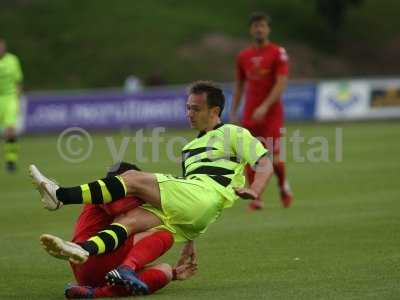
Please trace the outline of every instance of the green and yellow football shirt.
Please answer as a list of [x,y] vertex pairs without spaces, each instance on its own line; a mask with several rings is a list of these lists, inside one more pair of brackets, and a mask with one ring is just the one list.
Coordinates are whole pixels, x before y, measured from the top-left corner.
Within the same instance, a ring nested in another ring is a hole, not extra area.
[[220,123],[213,130],[206,132],[201,132],[198,137],[184,146],[182,153],[182,160],[183,176],[187,178],[196,178],[206,181],[222,195],[224,199],[224,207],[230,207],[238,197],[232,188],[241,187],[245,185],[244,169],[247,164],[255,166],[260,158],[266,155],[268,151],[247,129],[234,125]]
[[0,60],[0,96],[13,96],[18,95],[17,84],[23,80],[23,76],[18,58],[14,55],[10,53],[6,53]]

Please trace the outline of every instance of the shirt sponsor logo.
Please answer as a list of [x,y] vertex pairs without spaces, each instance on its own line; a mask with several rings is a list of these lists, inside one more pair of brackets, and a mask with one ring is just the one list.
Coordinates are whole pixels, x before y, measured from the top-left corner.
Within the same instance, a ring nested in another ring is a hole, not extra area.
[[259,67],[263,59],[263,57],[261,56],[254,56],[256,57],[251,57],[251,61],[255,67]]
[[262,63],[264,59],[264,57],[260,56],[255,56],[250,59],[253,65],[248,71],[246,75],[247,75],[248,79],[254,80],[258,80],[262,79],[267,75],[269,74],[271,70],[262,66]]

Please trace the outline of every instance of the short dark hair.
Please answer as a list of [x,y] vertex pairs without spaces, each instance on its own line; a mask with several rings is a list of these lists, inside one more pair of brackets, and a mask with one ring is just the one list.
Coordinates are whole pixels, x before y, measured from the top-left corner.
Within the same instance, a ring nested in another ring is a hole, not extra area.
[[266,21],[267,24],[270,25],[271,19],[266,13],[262,12],[254,12],[250,15],[249,20],[249,25],[250,27],[253,23],[261,21]]
[[219,107],[220,109],[219,116],[221,116],[223,110],[225,105],[225,97],[223,93],[223,90],[215,83],[211,81],[195,81],[190,85],[189,90],[189,94],[194,94],[198,95],[201,94],[206,93],[207,98],[206,96],[208,107],[210,108],[215,107]]
[[129,163],[125,162],[118,162],[110,167],[107,172],[106,177],[116,176],[121,174],[129,170],[133,170],[140,171],[142,170],[134,164]]

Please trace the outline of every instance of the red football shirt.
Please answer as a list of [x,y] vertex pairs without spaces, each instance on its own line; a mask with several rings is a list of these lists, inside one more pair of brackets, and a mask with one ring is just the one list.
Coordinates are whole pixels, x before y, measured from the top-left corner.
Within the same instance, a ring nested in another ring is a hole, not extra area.
[[[254,123],[251,118],[254,111],[266,98],[271,91],[279,75],[288,75],[288,57],[284,48],[272,43],[270,43],[260,48],[251,46],[241,51],[237,57],[236,64],[236,72],[237,80],[245,81],[245,102],[242,122],[244,127],[252,127]],[[266,125],[274,125],[283,126],[283,107],[281,98],[269,108],[265,117]]]

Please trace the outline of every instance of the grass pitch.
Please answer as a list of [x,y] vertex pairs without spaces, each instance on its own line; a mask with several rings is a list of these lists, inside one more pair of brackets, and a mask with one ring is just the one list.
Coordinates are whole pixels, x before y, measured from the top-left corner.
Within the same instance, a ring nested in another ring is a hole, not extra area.
[[[329,144],[329,162],[293,162],[293,151],[289,146],[287,170],[296,200],[290,209],[280,208],[275,177],[264,196],[266,207],[263,211],[252,213],[246,212],[246,202],[238,202],[232,209],[226,210],[218,222],[197,242],[200,268],[197,276],[185,282],[174,283],[147,299],[314,299],[398,299],[400,292],[400,187],[399,183],[400,173],[400,122],[372,122],[345,124],[293,124],[288,127],[288,136],[298,129],[305,140],[300,149],[304,155],[313,148],[306,143],[314,136],[326,137]],[[105,137],[114,137],[117,145],[124,134],[106,133],[93,135],[93,153],[85,162],[74,164],[62,160],[57,150],[57,136],[21,137],[21,160],[19,173],[11,176],[0,170],[1,199],[0,220],[1,235],[0,244],[0,299],[63,299],[63,288],[65,283],[73,281],[68,265],[50,257],[40,248],[38,238],[41,233],[53,233],[69,239],[80,207],[66,207],[54,214],[43,210],[37,194],[32,188],[26,169],[29,163],[34,162],[47,174],[65,185],[81,183],[102,176],[112,161]],[[179,165],[165,160],[165,153],[161,151],[161,162],[139,163],[146,170],[180,174]],[[343,151],[342,162],[335,162],[335,127],[343,128]],[[195,133],[188,131],[168,130],[167,138],[178,136],[192,137]],[[163,260],[172,263],[176,260],[179,248],[175,247]],[[130,143],[124,159],[135,160],[134,144]],[[149,145],[145,153],[152,152]]]

